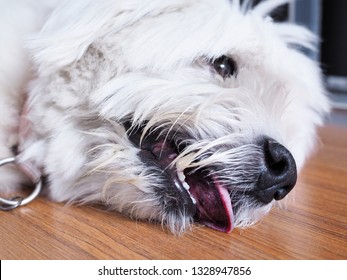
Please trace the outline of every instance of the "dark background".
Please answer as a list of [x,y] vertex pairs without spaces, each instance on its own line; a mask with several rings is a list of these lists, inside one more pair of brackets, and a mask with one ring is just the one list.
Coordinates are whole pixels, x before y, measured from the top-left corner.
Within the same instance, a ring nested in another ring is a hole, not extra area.
[[322,40],[321,49],[321,58],[322,66],[327,75],[340,76],[347,77],[347,0],[323,0],[322,11],[322,15],[321,36]]
[[[305,25],[320,37],[321,42],[318,54],[303,50],[309,55],[320,62],[324,73],[327,78],[327,86],[332,93],[347,94],[347,0],[296,0],[294,4],[287,4],[275,10],[271,15],[275,21],[293,21],[301,25]],[[339,81],[338,85],[330,82],[329,77],[338,77]],[[252,0],[253,7],[263,0]]]

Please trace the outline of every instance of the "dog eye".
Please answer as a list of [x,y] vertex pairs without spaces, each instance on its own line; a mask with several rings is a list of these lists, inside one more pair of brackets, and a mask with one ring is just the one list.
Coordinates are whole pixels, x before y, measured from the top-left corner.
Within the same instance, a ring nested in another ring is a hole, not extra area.
[[216,59],[212,62],[212,64],[214,68],[219,75],[225,79],[235,75],[237,70],[236,63],[233,59],[227,56],[224,55]]

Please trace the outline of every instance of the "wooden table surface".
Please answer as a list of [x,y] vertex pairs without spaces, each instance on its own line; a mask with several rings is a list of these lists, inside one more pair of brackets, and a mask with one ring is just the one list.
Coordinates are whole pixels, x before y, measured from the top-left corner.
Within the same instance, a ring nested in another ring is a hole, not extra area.
[[320,131],[322,143],[321,147],[305,166],[294,192],[286,201],[286,209],[275,208],[258,226],[244,230],[235,230],[229,235],[194,225],[193,230],[179,237],[171,235],[159,225],[133,221],[114,213],[106,213],[88,206],[65,206],[40,198],[27,206],[8,212],[0,212],[0,259],[347,259],[347,127],[327,126]]

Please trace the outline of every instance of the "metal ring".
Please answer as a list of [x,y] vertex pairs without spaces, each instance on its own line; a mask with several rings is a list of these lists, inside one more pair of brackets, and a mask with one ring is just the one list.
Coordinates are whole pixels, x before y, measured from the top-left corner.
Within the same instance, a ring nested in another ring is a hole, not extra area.
[[[32,182],[35,184],[35,188],[31,194],[25,198],[18,197],[14,197],[10,199],[7,199],[0,197],[0,204],[4,205],[0,205],[0,209],[3,210],[10,210],[27,204],[34,200],[38,195],[40,192],[42,187],[42,183],[41,179],[37,181],[39,182]],[[16,158],[14,157],[11,157],[0,160],[0,167],[7,164],[12,164],[12,163],[16,164]]]
[[[17,208],[21,203],[23,199],[21,197],[18,196],[11,198],[10,201],[14,201],[17,203],[13,205],[8,205],[8,203],[4,203],[0,204],[0,210],[7,211]],[[1,201],[7,201],[7,200],[0,198]]]

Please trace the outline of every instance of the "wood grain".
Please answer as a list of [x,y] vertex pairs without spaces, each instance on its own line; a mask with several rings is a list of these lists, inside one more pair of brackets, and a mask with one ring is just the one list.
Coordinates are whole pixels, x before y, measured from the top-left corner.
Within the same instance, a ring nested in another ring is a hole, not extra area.
[[229,235],[194,225],[193,230],[179,237],[171,235],[160,226],[132,220],[115,213],[109,213],[87,206],[66,206],[40,198],[29,205],[9,212],[0,212],[0,259],[7,259],[347,259],[347,128],[334,126],[327,126],[320,130],[321,138],[320,148],[307,164],[302,172],[294,193],[286,200],[285,209],[277,207],[256,227],[244,230],[235,230]]

